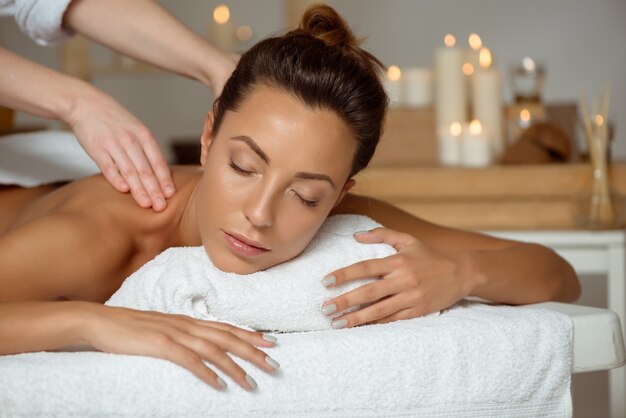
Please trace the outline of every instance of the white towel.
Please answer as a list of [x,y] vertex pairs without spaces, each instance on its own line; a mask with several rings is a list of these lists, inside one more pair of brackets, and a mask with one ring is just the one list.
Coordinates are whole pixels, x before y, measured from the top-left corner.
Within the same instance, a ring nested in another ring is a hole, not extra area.
[[213,319],[255,329],[287,332],[331,329],[331,318],[338,316],[339,312],[328,317],[321,312],[320,307],[326,300],[373,281],[372,278],[351,282],[328,289],[321,284],[321,280],[332,271],[366,259],[381,258],[394,254],[395,250],[387,244],[361,244],[353,236],[354,232],[371,229],[381,225],[366,217],[357,215],[336,215],[328,218],[303,253],[291,260],[263,271],[245,275],[222,272],[213,266],[202,247],[172,248],[165,251],[129,277],[107,303],[109,305],[184,314],[202,319]]
[[0,357],[0,417],[259,417],[494,417],[571,417],[570,375],[571,365],[571,322],[568,316],[552,311],[532,308],[495,306],[464,302],[436,316],[347,329],[281,334],[275,347],[263,350],[282,364],[276,376],[267,374],[246,361],[233,357],[258,383],[257,392],[247,392],[221,373],[229,386],[225,392],[217,392],[184,369],[164,360],[145,357],[86,352],[74,353],[35,353]]
[[44,46],[57,44],[73,34],[71,30],[62,27],[62,22],[64,14],[69,4],[73,0],[0,0],[0,16],[13,16],[20,29],[37,43]]
[[73,133],[58,131],[43,131],[39,132],[27,133],[9,135],[0,137],[0,184],[7,185],[18,185],[24,187],[32,187],[56,182],[73,180],[98,173],[100,170],[81,147]]

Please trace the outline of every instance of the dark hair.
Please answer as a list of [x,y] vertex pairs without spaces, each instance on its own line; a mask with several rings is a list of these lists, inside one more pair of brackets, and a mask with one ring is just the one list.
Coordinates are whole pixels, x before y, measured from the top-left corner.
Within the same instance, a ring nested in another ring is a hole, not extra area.
[[256,44],[242,56],[235,70],[227,82],[220,96],[213,105],[214,117],[213,134],[217,133],[226,110],[236,110],[256,85],[263,83],[280,89],[300,99],[307,106],[332,110],[338,114],[353,131],[358,142],[357,149],[353,159],[350,177],[366,167],[373,155],[381,135],[388,104],[388,100],[380,80],[382,65],[380,61],[368,52],[359,47],[361,40],[356,39],[348,25],[333,8],[325,5],[311,6],[304,14],[300,27],[283,35],[266,39]]

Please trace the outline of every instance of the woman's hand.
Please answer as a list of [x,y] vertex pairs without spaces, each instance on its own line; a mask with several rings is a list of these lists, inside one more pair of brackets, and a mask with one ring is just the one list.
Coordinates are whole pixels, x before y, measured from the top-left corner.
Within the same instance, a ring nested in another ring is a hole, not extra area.
[[[152,356],[168,360],[189,370],[199,378],[219,390],[226,387],[225,382],[202,361],[208,361],[230,376],[246,390],[255,390],[256,382],[225,353],[229,352],[256,365],[267,372],[273,372],[278,369],[279,364],[253,345],[273,348],[274,342],[264,339],[264,334],[245,330],[224,323],[198,320],[182,315],[173,315],[150,311],[143,311],[93,304],[89,304],[89,312],[95,312],[86,323],[84,337],[90,345],[101,351],[113,353]],[[272,336],[267,336],[268,339],[275,340]]]
[[[355,234],[355,238],[362,243],[385,243],[394,247],[398,252],[385,258],[366,260],[332,272],[324,279],[323,283],[333,283],[327,287],[334,287],[352,280],[371,278],[380,279],[325,302],[322,306],[323,312],[328,315],[362,304],[372,304],[357,311],[346,314],[334,319],[333,324],[335,328],[351,327],[364,324],[383,323],[422,316],[448,307],[469,294],[473,285],[468,279],[472,277],[468,272],[468,264],[466,259],[461,253],[452,255],[439,252],[423,244],[411,235],[384,228],[376,228],[368,232]],[[329,305],[337,306],[334,310]]]
[[151,207],[156,211],[163,211],[167,205],[165,198],[171,197],[176,192],[169,168],[153,135],[142,123],[112,98],[85,84],[85,94],[79,97],[66,121],[74,131],[81,145],[100,168],[104,176],[114,188],[123,193],[130,191],[133,197],[139,205],[146,208]]

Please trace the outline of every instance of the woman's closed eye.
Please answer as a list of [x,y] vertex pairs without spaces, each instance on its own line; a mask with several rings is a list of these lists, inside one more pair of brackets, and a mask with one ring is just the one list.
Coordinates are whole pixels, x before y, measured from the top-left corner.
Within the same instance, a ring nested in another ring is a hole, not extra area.
[[[256,172],[244,169],[238,165],[231,159],[229,161],[229,165],[233,170],[241,175],[247,176],[255,173]],[[308,207],[316,207],[319,203],[319,201],[306,199],[294,190],[292,190],[293,194],[299,199],[302,204]]]
[[308,200],[304,198],[296,192],[294,191],[295,194],[304,205],[308,207],[313,207],[317,206],[319,202],[318,201]]
[[244,169],[239,166],[232,160],[229,161],[229,166],[235,171],[243,175],[249,175],[254,173],[253,171],[249,171]]

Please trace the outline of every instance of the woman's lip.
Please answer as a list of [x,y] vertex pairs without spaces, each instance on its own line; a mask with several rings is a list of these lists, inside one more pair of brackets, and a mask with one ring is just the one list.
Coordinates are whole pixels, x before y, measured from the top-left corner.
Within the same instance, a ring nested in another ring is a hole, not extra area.
[[256,246],[246,241],[242,237],[236,234],[233,234],[222,231],[225,240],[230,249],[236,253],[247,257],[256,256],[263,254],[271,250]]
[[269,249],[265,248],[262,244],[257,241],[251,240],[241,235],[235,233],[231,233],[225,232],[229,235],[249,246],[268,251]]

